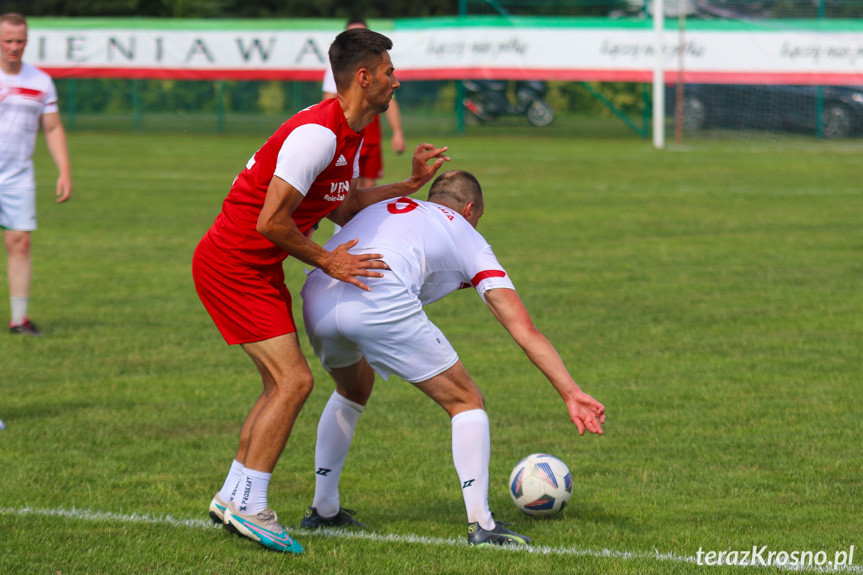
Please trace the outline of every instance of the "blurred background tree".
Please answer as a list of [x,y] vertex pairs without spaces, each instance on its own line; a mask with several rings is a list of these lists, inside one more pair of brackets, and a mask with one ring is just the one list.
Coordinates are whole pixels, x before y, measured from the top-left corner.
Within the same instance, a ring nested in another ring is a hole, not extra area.
[[312,2],[305,0],[258,0],[251,2],[247,0],[0,0],[0,12],[14,11],[30,16],[103,17],[107,16],[120,17],[140,16],[145,17],[223,18],[348,18],[354,15],[362,15],[367,18],[387,18],[453,15],[458,12],[458,0],[427,0],[421,3],[410,0],[319,0]]

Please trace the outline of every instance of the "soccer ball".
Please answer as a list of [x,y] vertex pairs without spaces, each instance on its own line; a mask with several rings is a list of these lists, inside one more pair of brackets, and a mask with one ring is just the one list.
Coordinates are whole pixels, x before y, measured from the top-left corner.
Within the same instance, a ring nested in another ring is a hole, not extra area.
[[572,494],[572,477],[568,468],[562,461],[551,455],[538,453],[530,455],[519,462],[512,471],[509,480],[509,491],[516,506],[523,512],[532,516],[548,516],[556,514],[565,507]]

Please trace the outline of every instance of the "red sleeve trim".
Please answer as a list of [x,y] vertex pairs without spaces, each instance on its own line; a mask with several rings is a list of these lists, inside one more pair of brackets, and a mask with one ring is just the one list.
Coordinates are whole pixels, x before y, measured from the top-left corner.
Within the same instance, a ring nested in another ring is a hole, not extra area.
[[45,92],[35,89],[31,89],[19,87],[13,87],[10,92],[13,94],[19,95],[25,98],[35,100],[41,100],[45,93]]
[[489,270],[478,273],[471,281],[472,285],[475,287],[481,282],[486,279],[494,277],[506,277],[506,272],[499,270]]

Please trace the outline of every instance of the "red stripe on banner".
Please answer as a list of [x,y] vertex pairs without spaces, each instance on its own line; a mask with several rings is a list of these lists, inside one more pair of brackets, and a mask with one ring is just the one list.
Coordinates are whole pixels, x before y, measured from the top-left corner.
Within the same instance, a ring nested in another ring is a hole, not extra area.
[[505,272],[498,270],[488,270],[478,273],[471,281],[472,285],[475,287],[481,282],[486,279],[493,277],[504,277],[506,276]]
[[653,74],[648,71],[625,71],[582,69],[535,69],[513,68],[456,68],[434,69],[402,69],[396,68],[396,76],[401,80],[457,80],[480,79],[586,81],[649,81]]
[[[167,69],[145,68],[71,67],[66,68],[48,66],[41,69],[55,78],[101,78],[252,81],[257,80],[298,81],[322,81],[323,70],[255,69]],[[488,79],[566,81],[625,82],[652,82],[653,70],[562,69],[486,68],[441,68],[437,69],[397,69],[396,76],[403,81],[429,80]],[[863,73],[775,72],[749,72],[737,71],[725,72],[685,70],[682,76],[684,82],[692,83],[787,85],[863,85]],[[665,82],[670,84],[678,81],[679,73],[675,70],[666,70],[664,74]]]
[[[830,73],[808,72],[725,72],[683,71],[682,78],[684,83],[740,84],[751,85],[837,85],[846,86],[863,84],[863,73]],[[679,77],[678,71],[666,71],[664,75],[666,82],[670,83],[677,82]]]
[[299,81],[322,81],[324,72],[313,70],[213,69],[203,70],[181,69],[127,68],[112,68],[86,67],[62,68],[42,67],[41,69],[54,78],[103,78],[148,79],[201,80],[211,81],[216,80],[235,80],[239,81],[264,80]]
[[[407,81],[414,80],[486,79],[574,81],[619,82],[652,82],[653,70],[564,69],[463,68],[451,68],[447,69],[396,70],[398,79]],[[683,71],[683,82],[690,83],[792,85],[863,85],[863,73],[775,72],[747,72]],[[674,70],[665,70],[664,75],[666,83],[675,83],[678,78],[678,72]]]

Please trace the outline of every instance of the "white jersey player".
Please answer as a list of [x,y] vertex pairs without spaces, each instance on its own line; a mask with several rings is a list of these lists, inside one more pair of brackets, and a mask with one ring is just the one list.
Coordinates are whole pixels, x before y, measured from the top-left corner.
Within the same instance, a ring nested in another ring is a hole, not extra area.
[[0,222],[8,257],[7,263],[11,313],[10,333],[37,336],[42,335],[27,316],[32,268],[30,251],[31,233],[36,227],[35,181],[32,159],[38,129],[40,124],[45,135],[47,146],[59,173],[56,186],[57,202],[63,202],[70,198],[72,184],[66,140],[57,105],[57,96],[53,82],[47,74],[23,62],[23,53],[27,43],[27,25],[23,15],[12,13],[0,15]]
[[389,269],[381,278],[369,278],[370,292],[333,280],[316,269],[308,277],[302,291],[304,319],[309,338],[324,368],[332,375],[338,387],[325,408],[318,427],[316,454],[316,491],[312,506],[307,510],[300,526],[310,528],[360,524],[340,506],[338,484],[357,421],[372,391],[375,371],[385,379],[394,374],[411,383],[438,402],[452,418],[452,450],[468,516],[468,543],[474,545],[529,544],[530,538],[510,531],[494,521],[488,506],[488,465],[490,457],[490,433],[482,395],[444,335],[427,317],[422,307],[460,288],[475,288],[488,307],[563,398],[577,431],[601,434],[605,407],[579,389],[551,344],[533,324],[510,279],[484,239],[475,229],[484,209],[481,187],[475,177],[465,171],[453,171],[439,176],[430,189],[428,202],[404,198],[375,204],[358,213],[330,242],[335,246],[357,237],[356,252],[380,254]]
[[[7,74],[0,69],[0,153],[0,189],[32,189],[34,185],[34,175],[32,157],[34,151],[41,114],[58,112],[56,91],[52,80],[47,74],[23,62],[19,74]],[[35,215],[23,225],[31,229],[35,229]]]

